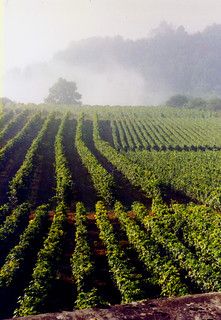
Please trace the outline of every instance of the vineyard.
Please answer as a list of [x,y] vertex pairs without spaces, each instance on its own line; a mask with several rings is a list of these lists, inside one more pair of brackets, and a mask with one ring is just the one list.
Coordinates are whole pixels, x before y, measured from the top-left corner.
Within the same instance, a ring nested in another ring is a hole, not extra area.
[[0,319],[57,311],[99,307],[151,298],[179,296],[188,294],[221,291],[221,124],[220,113],[200,110],[182,110],[166,107],[109,107],[87,106],[59,109],[53,106],[26,107],[18,105],[14,110],[6,109],[0,117],[0,313]]

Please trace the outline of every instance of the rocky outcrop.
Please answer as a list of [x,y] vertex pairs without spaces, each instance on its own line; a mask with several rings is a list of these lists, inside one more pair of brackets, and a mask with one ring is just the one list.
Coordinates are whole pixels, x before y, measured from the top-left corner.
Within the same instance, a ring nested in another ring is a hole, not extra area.
[[96,309],[78,310],[71,312],[54,313],[20,318],[16,318],[14,319],[27,320],[191,320],[221,320],[221,293],[211,293],[207,294],[192,295],[178,298],[157,299],[153,300],[146,300],[129,304],[112,306],[107,309]]

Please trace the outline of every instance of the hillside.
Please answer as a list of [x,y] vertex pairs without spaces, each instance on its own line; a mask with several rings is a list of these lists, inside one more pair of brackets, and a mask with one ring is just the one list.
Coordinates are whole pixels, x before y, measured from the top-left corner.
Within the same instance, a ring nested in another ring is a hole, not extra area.
[[212,292],[219,292],[221,288],[220,256],[221,210],[221,128],[220,115],[212,111],[198,110],[184,110],[162,107],[64,107],[64,111],[54,106],[18,106],[14,110],[6,109],[0,120],[0,262],[0,297],[3,302],[0,311],[0,318],[5,319],[15,316],[23,316],[98,307],[106,308],[113,305],[163,297],[175,297]]

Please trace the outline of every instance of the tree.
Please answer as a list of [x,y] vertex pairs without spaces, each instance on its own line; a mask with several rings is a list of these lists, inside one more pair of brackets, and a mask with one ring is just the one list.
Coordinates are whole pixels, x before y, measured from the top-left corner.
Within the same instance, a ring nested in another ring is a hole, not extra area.
[[49,89],[49,95],[44,99],[45,103],[60,104],[65,104],[69,105],[74,104],[81,104],[81,100],[80,100],[82,96],[77,91],[77,86],[75,82],[64,80],[66,79],[60,78],[59,78],[57,82]]
[[221,110],[221,99],[217,97],[216,97],[212,99],[211,99],[207,102],[208,106],[208,108],[209,108],[216,111]]
[[15,104],[15,102],[10,99],[6,97],[1,97],[0,100],[0,104],[3,106],[9,106]]
[[174,107],[184,107],[189,102],[189,98],[187,96],[179,94],[178,94],[171,96],[167,102],[166,101],[166,105],[168,105]]
[[192,108],[205,109],[207,106],[207,101],[199,97],[193,97],[195,98],[191,98],[188,103],[187,106],[187,108]]

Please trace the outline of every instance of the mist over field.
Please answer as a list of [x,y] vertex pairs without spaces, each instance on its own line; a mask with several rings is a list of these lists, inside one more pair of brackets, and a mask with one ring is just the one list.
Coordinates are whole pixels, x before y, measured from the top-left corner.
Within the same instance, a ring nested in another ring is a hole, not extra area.
[[23,68],[14,68],[7,72],[5,80],[5,95],[17,101],[32,102],[42,102],[47,93],[50,86],[55,82],[58,77],[63,77],[69,80],[76,81],[79,90],[83,97],[83,104],[105,104],[136,105],[157,104],[162,102],[174,93],[181,93],[196,96],[208,97],[221,95],[221,59],[221,25],[214,25],[207,27],[204,31],[190,34],[182,26],[175,28],[166,23],[162,23],[154,32],[151,37],[135,40],[126,39],[120,36],[112,37],[95,37],[71,42],[68,47],[54,54],[53,58],[48,61],[31,64]]

